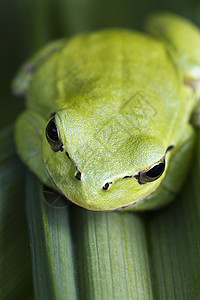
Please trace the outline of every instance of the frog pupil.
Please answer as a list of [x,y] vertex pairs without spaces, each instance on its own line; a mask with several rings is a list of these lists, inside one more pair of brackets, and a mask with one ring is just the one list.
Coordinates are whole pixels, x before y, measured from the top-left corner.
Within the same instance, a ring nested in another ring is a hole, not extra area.
[[155,178],[161,176],[164,171],[165,167],[165,161],[163,161],[156,165],[147,172],[146,175],[147,176],[151,178]]
[[49,138],[53,141],[58,141],[59,137],[58,138],[58,133],[56,125],[54,121],[52,119],[48,124],[46,130],[46,132]]
[[78,171],[75,176],[77,178],[75,179],[81,180],[81,175],[82,175],[80,171]]
[[47,140],[51,147],[54,152],[61,151],[61,153],[64,149],[63,148],[63,144],[59,134],[59,132],[55,123],[55,122],[54,118],[52,118],[47,125],[46,130],[46,136]]

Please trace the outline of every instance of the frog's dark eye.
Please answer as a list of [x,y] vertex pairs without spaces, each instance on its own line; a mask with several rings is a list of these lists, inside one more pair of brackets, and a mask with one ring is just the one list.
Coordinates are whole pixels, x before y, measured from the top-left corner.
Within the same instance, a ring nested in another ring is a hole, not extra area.
[[149,168],[138,173],[139,174],[135,176],[140,184],[144,184],[145,183],[154,181],[160,177],[163,173],[165,169],[165,157],[163,157],[160,161],[153,165]]
[[56,152],[59,151],[63,151],[63,145],[62,141],[60,137],[59,131],[56,125],[55,120],[53,117],[48,123],[46,127],[46,137],[48,142],[51,146],[52,150]]

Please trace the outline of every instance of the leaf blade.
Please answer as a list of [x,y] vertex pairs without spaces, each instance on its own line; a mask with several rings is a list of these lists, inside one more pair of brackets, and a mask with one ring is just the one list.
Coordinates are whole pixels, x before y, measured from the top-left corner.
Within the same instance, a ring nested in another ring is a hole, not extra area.
[[27,227],[25,216],[24,197],[24,169],[20,161],[16,156],[13,141],[13,126],[8,126],[1,130],[0,135],[0,214],[0,266],[1,270],[0,277],[0,299],[26,299],[32,292],[32,286],[31,265],[29,243]]
[[78,272],[78,278],[80,297],[88,299],[153,299],[152,296],[151,284],[146,247],[145,235],[143,223],[141,217],[133,213],[97,212],[86,211],[78,208],[74,208],[73,220],[77,220],[71,224],[74,229],[74,242],[76,246],[76,260],[79,267]]
[[34,287],[36,299],[76,299],[76,284],[74,274],[74,270],[72,250],[71,240],[68,217],[68,207],[62,207],[61,211],[57,208],[49,205],[44,199],[42,191],[42,185],[33,174],[28,173],[27,178],[27,187],[26,208],[30,238],[32,246],[32,259],[33,271]]

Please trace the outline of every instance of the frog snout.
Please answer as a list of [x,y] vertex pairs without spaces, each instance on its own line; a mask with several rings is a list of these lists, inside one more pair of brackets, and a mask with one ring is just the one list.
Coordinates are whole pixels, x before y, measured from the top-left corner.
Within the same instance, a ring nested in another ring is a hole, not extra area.
[[[100,188],[105,191],[111,188],[112,184],[115,183],[120,180],[123,179],[125,180],[127,178],[133,178],[137,176],[129,175],[125,175],[127,176],[123,176],[116,179],[116,178],[112,180],[108,181],[107,181],[103,184],[100,185]],[[78,169],[75,175],[75,178],[80,181],[83,180],[84,180],[85,177],[88,177],[86,176],[84,176]]]
[[[102,187],[103,190],[109,190],[107,189],[111,188],[111,186],[114,181],[113,179],[113,181],[109,181],[105,183]],[[115,180],[115,182],[121,179],[132,178],[136,176],[124,176],[122,177],[117,180]]]

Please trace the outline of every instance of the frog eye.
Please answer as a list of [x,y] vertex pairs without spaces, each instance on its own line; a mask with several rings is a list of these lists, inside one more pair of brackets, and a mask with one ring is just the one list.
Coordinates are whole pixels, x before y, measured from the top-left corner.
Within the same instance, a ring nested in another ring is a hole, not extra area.
[[135,176],[140,184],[144,184],[145,183],[154,181],[160,177],[163,173],[165,169],[165,158],[164,156],[161,160],[154,164],[149,168],[138,173],[139,174]]
[[46,127],[46,136],[47,140],[51,147],[54,152],[61,151],[63,151],[63,145],[62,141],[60,137],[59,131],[56,125],[54,117],[48,122],[48,123]]

